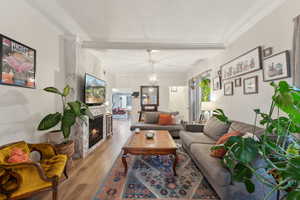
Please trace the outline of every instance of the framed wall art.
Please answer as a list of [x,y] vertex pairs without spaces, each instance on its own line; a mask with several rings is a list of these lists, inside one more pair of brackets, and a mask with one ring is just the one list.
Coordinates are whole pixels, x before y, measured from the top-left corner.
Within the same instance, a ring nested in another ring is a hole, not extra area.
[[219,76],[215,76],[217,77],[213,78],[213,90],[216,91],[221,89],[221,77]]
[[224,95],[227,96],[233,96],[233,82],[228,82],[224,83]]
[[1,75],[0,80],[0,84],[15,86],[30,88],[35,88],[36,86],[35,80],[36,66],[36,50],[3,35],[0,35],[0,69]]
[[245,78],[244,81],[243,86],[244,84],[244,93],[245,95],[252,94],[257,94],[258,92],[258,76],[252,76],[254,77]]
[[289,51],[285,51],[280,53],[279,53],[264,59],[263,74],[263,79],[265,82],[270,81],[286,78],[290,77],[290,56]]
[[262,50],[261,46],[251,50],[240,56],[221,66],[222,78],[222,80],[225,80],[240,76],[245,74],[259,70],[262,68]]
[[234,80],[234,83],[235,87],[241,87],[242,85],[242,79],[240,78],[238,78]]
[[273,53],[273,48],[271,47],[267,47],[269,48],[265,48],[263,51],[263,57],[268,57],[272,55]]

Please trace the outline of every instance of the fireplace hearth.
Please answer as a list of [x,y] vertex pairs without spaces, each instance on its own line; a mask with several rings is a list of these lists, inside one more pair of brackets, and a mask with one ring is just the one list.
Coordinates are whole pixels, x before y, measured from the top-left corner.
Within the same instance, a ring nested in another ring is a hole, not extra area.
[[89,148],[93,147],[96,144],[103,139],[103,115],[99,115],[93,119],[89,119]]

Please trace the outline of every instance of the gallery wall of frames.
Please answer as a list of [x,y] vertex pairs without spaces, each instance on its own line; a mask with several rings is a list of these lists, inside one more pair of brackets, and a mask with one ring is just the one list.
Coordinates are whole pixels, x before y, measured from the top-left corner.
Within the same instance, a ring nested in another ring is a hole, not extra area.
[[1,74],[0,79],[0,84],[5,85],[12,86],[16,86],[35,89],[36,85],[36,50],[15,40],[8,37],[0,34],[0,70]]
[[[237,57],[222,65],[216,76],[212,79],[213,89],[215,91],[223,89],[224,93],[224,96],[234,96],[234,88],[242,87],[244,95],[258,94],[259,90],[258,86],[259,81],[269,82],[273,81],[287,78],[291,77],[290,54],[288,50],[274,54],[273,55],[273,50],[271,47],[263,49],[263,48],[259,46]],[[259,76],[244,76],[260,70],[262,70],[263,80],[259,80]]]

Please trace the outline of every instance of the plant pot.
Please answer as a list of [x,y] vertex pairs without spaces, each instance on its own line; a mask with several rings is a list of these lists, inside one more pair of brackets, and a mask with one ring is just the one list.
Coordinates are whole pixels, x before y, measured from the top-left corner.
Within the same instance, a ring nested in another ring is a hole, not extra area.
[[64,141],[64,137],[63,136],[62,131],[52,131],[47,133],[46,134],[46,138],[49,143],[56,145],[56,144],[60,144]]
[[57,153],[60,154],[64,154],[68,156],[68,158],[72,158],[73,155],[75,151],[74,147],[75,145],[74,146],[74,141],[72,140],[68,140],[68,141],[58,144],[55,145]]
[[67,168],[67,172],[68,170],[69,172],[72,167],[73,163],[72,157],[75,151],[75,144],[73,140],[68,140],[68,141],[58,144],[55,145],[57,153],[60,154],[64,154],[68,156]]

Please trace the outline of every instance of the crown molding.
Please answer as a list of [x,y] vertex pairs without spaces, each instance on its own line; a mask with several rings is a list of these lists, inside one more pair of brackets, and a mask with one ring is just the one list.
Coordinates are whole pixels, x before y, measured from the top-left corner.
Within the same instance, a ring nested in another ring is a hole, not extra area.
[[141,49],[162,50],[221,50],[225,49],[225,45],[221,43],[147,43],[139,42],[141,43],[129,42],[116,42],[94,41],[83,41],[82,44],[82,48],[98,49],[130,49],[134,50]]
[[229,31],[225,33],[223,39],[225,46],[229,45],[236,40],[242,35],[252,28],[254,26],[261,20],[265,17],[272,13],[273,11],[285,2],[288,0],[269,0],[267,1],[259,1],[254,7],[250,8],[250,10],[234,25],[232,27]]
[[76,37],[80,36],[82,38],[86,40],[91,38],[89,36],[72,17],[60,6],[56,0],[47,1],[33,0],[25,0],[29,6],[36,10],[48,20],[56,29],[60,30],[62,34],[64,34],[66,39],[74,37],[74,34],[76,34],[75,38]]

